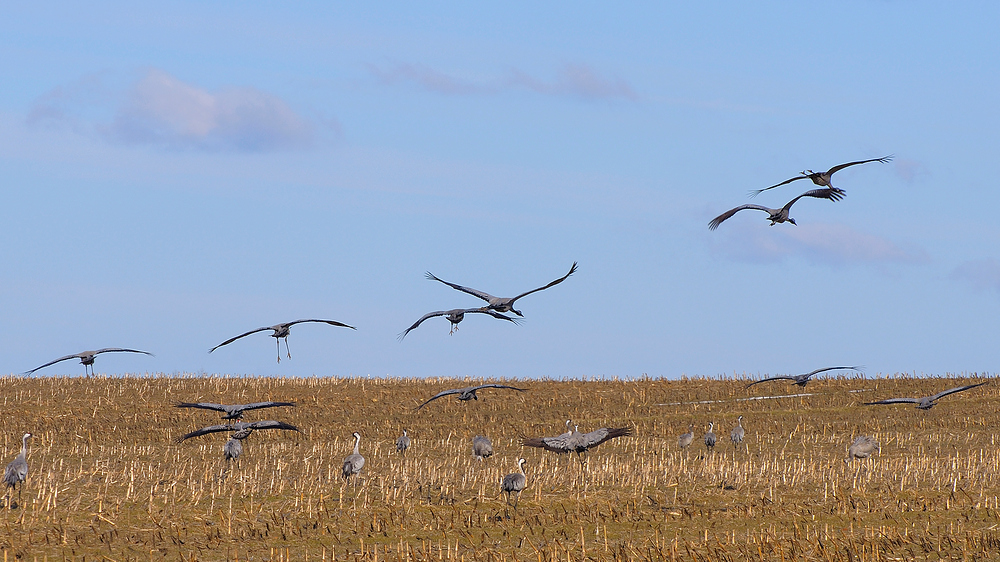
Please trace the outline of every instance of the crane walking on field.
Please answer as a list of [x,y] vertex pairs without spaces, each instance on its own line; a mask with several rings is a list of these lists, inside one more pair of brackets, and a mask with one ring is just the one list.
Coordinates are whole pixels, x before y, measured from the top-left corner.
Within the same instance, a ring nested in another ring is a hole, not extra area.
[[523,466],[526,461],[523,457],[518,460],[518,472],[505,475],[502,480],[501,487],[502,492],[507,493],[507,505],[510,505],[510,496],[512,493],[516,494],[513,508],[516,509],[520,494],[526,486],[526,475]]
[[694,439],[693,424],[690,424],[688,432],[680,435],[678,439],[678,444],[681,449],[684,449],[691,445]]
[[852,443],[848,446],[848,454],[845,463],[849,463],[854,459],[862,459],[869,458],[874,452],[879,450],[879,442],[872,437],[863,435],[855,438]]
[[707,451],[714,451],[714,448],[717,442],[717,437],[713,430],[714,426],[714,422],[709,422],[709,427],[707,432],[704,436],[704,442],[706,446]]
[[745,433],[742,423],[743,416],[741,414],[738,418],[736,427],[733,428],[730,435],[731,440],[735,448],[738,450],[744,439]]
[[396,439],[396,448],[398,452],[405,455],[406,451],[407,451],[411,444],[411,439],[408,437],[406,428],[403,431],[403,435]]
[[472,439],[472,448],[474,456],[479,460],[483,461],[493,455],[494,452],[492,442],[487,436],[477,435]]
[[104,348],[98,350],[82,352],[65,356],[49,362],[23,373],[25,375],[30,375],[36,371],[60,362],[73,359],[80,359],[81,364],[85,365],[85,373],[89,365],[91,371],[87,374],[94,375],[93,366],[96,356],[103,353],[114,352],[126,352],[144,354],[150,356],[154,355],[148,352],[125,348]]
[[15,487],[18,492],[18,504],[21,504],[21,491],[28,472],[28,465],[26,460],[27,450],[27,441],[33,435],[30,433],[25,433],[22,438],[22,447],[20,452],[13,461],[8,464],[4,472],[3,480],[8,489],[11,493],[7,503],[7,507],[11,508],[12,492]]
[[[353,452],[346,457],[343,462],[343,476],[346,481],[352,475],[356,476],[360,473],[365,463],[364,457],[360,454],[359,449],[360,440],[361,436],[358,432],[354,432],[353,435],[355,442]],[[357,480],[355,479],[355,485]]]
[[287,357],[291,358],[287,342],[291,326],[302,323],[323,323],[334,326],[349,328],[356,331],[356,328],[343,323],[331,320],[315,319],[302,319],[290,322],[277,324],[273,326],[257,328],[229,339],[216,346],[209,350],[209,354],[221,347],[229,344],[239,339],[252,334],[263,331],[272,330],[271,337],[275,337],[278,354],[276,359],[280,364],[280,340],[285,340]]

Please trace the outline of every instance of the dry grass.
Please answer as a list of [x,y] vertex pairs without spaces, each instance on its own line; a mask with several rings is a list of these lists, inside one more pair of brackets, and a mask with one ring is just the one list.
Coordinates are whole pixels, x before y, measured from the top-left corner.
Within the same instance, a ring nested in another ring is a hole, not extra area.
[[[441,389],[480,382],[469,380],[175,378],[4,378],[0,379],[3,412],[0,445],[5,462],[17,454],[23,432],[34,432],[21,507],[0,510],[0,546],[6,560],[581,560],[585,559],[660,560],[919,560],[996,558],[1000,552],[1000,457],[997,450],[998,386],[992,385],[947,398],[927,413],[907,406],[863,407],[860,403],[877,397],[926,395],[967,381],[958,379],[822,379],[801,390],[776,382],[745,390],[739,380],[524,381],[530,392],[483,391],[478,402],[435,401],[416,414],[412,408]],[[247,419],[277,419],[298,425],[304,432],[257,432],[246,441],[240,465],[224,475],[223,433],[177,444],[178,435],[219,421],[215,412],[171,408],[178,401],[248,402],[267,399],[295,400],[300,407],[251,412]],[[584,467],[575,458],[519,447],[522,436],[558,435],[569,417],[585,431],[601,426],[634,426],[637,436],[611,441],[595,450]],[[527,458],[528,486],[515,513],[499,494],[499,479],[515,469],[518,456]],[[843,461],[848,441],[860,433],[876,435],[883,448],[875,458],[847,465]],[[353,446],[352,431],[360,431],[366,464],[360,482],[344,484],[340,464]],[[477,432],[491,436],[497,454],[483,464],[472,459],[470,441]],[[738,414],[745,415],[746,449],[736,453],[727,436]],[[700,438],[708,421],[715,421],[721,446],[706,456]],[[415,443],[405,458],[395,454],[394,441],[405,426]],[[697,438],[690,451],[678,451],[675,438],[695,422]],[[810,396],[746,401],[751,396],[802,392]]]

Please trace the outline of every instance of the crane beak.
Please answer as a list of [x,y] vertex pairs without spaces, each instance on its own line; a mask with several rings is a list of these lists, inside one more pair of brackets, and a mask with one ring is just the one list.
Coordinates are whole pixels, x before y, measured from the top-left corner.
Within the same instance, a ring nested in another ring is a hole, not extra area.
[[797,226],[797,224],[795,220],[791,218],[789,218],[787,222],[789,222],[794,225]]

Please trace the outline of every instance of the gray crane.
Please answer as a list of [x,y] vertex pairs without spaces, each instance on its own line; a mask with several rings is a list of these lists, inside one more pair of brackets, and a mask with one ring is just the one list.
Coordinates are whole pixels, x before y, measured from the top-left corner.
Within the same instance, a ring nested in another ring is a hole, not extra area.
[[491,383],[481,385],[462,388],[451,389],[440,392],[424,402],[415,409],[419,410],[432,401],[447,395],[459,394],[458,401],[478,400],[477,391],[484,388],[489,388],[510,389],[522,392],[528,390],[507,385]]
[[862,435],[855,438],[851,444],[847,448],[848,453],[844,463],[848,463],[855,459],[862,459],[869,458],[874,452],[879,450],[879,444],[874,437]]
[[365,464],[365,460],[359,451],[359,447],[361,436],[357,431],[352,434],[355,439],[354,451],[346,457],[343,462],[343,476],[345,480],[353,475],[355,476],[359,474]]
[[497,312],[512,312],[519,316],[524,317],[521,312],[513,308],[515,301],[530,294],[547,289],[562,282],[575,272],[578,266],[577,262],[574,262],[566,275],[551,282],[546,285],[520,294],[514,297],[508,298],[496,297],[485,292],[463,286],[445,281],[435,276],[429,272],[425,274],[427,279],[438,281],[459,291],[464,292],[482,299],[488,303],[488,308]]
[[[227,462],[232,461],[236,461],[243,452],[242,441],[250,436],[254,430],[261,429],[279,429],[300,431],[295,426],[271,420],[260,422],[253,422],[248,424],[242,429],[238,430],[230,436],[229,440],[224,444],[224,457]],[[239,424],[244,422],[236,422]]]
[[878,401],[865,403],[865,405],[881,405],[886,404],[909,403],[916,404],[916,408],[924,410],[928,410],[935,406],[938,400],[948,395],[985,385],[987,382],[968,385],[953,388],[943,391],[931,396],[916,398],[894,398]]
[[491,441],[487,436],[477,435],[472,440],[472,450],[474,455],[478,460],[483,461],[494,453],[493,446]]
[[744,428],[742,426],[742,421],[743,417],[741,414],[738,418],[736,427],[733,428],[730,434],[730,437],[734,447],[738,449],[744,440],[745,432]]
[[793,382],[793,384],[803,387],[809,382],[812,376],[824,372],[834,370],[852,370],[861,372],[861,367],[855,366],[846,366],[844,367],[828,367],[815,370],[805,374],[790,376],[776,376],[763,379],[747,384],[745,388],[749,388],[757,384],[770,381],[781,380],[788,380]]
[[574,425],[574,431],[568,435],[564,434],[556,437],[540,437],[523,439],[522,444],[526,446],[541,448],[558,454],[576,452],[581,460],[584,453],[611,439],[632,435],[631,427],[611,428],[603,427],[585,434],[579,432],[578,425]]
[[714,451],[714,448],[717,442],[717,437],[713,430],[714,426],[714,422],[709,422],[709,426],[708,430],[704,436],[704,442],[708,451]]
[[291,406],[296,406],[295,402],[286,402],[266,401],[247,404],[230,405],[211,403],[189,403],[185,402],[176,404],[175,407],[182,408],[193,408],[213,410],[219,411],[224,413],[221,419],[234,420],[241,420],[245,411],[265,408]]
[[[20,504],[21,496],[21,491],[28,472],[28,465],[26,460],[27,450],[27,441],[33,435],[30,433],[25,433],[22,438],[22,447],[20,452],[16,458],[7,465],[4,472],[3,481],[11,492],[15,487],[18,492],[18,504]],[[8,509],[10,506],[10,501],[8,501]]]
[[406,428],[403,431],[403,435],[396,439],[396,448],[398,452],[405,455],[405,453],[411,445],[411,439],[408,437]]
[[77,359],[85,366],[85,373],[87,365],[91,368],[89,374],[94,374],[93,370],[93,366],[96,356],[103,353],[114,352],[126,352],[144,354],[150,356],[154,355],[148,352],[125,348],[104,348],[99,350],[89,351],[85,351],[78,353],[65,356],[49,362],[21,374],[29,375],[41,369],[66,360]]
[[523,466],[526,461],[523,457],[518,460],[518,468],[519,472],[508,474],[503,477],[501,485],[501,491],[507,494],[507,505],[510,505],[510,497],[512,493],[516,494],[513,508],[516,509],[520,494],[526,486],[526,475]]
[[824,172],[815,172],[812,170],[804,170],[800,175],[763,189],[749,191],[749,196],[752,198],[763,192],[798,180],[807,179],[811,180],[814,184],[819,186],[834,189],[843,193],[843,190],[833,187],[831,183],[832,175],[838,171],[851,166],[873,162],[887,163],[894,157],[890,155],[885,157],[851,162],[835,166]]
[[301,319],[295,321],[277,324],[273,326],[257,328],[229,339],[216,346],[208,351],[211,353],[220,347],[227,345],[239,339],[252,334],[263,331],[272,330],[271,337],[276,338],[277,354],[277,360],[280,364],[280,340],[283,339],[286,345],[286,352],[289,359],[291,358],[287,342],[287,338],[289,334],[291,326],[302,323],[323,323],[334,326],[349,328],[356,331],[354,327],[337,321],[320,319]]
[[678,444],[681,449],[684,449],[691,445],[694,439],[693,424],[689,424],[689,428],[688,432],[680,435],[678,439]]
[[770,226],[774,226],[774,224],[788,222],[794,225],[797,225],[796,221],[789,216],[790,209],[795,202],[804,197],[810,197],[838,201],[844,197],[843,192],[832,188],[826,188],[824,189],[816,189],[808,191],[796,197],[787,203],[781,209],[776,209],[754,204],[745,204],[734,208],[718,216],[710,221],[709,226],[710,230],[715,230],[723,222],[731,217],[739,211],[748,209],[759,210],[769,213]]
[[449,333],[451,335],[458,330],[458,325],[464,318],[466,314],[480,313],[492,315],[495,318],[508,321],[516,324],[520,324],[518,320],[496,312],[485,306],[480,308],[456,309],[445,311],[437,311],[426,314],[399,335],[397,340],[402,341],[409,332],[417,327],[427,319],[439,316],[443,316],[447,318],[451,324],[451,329]]
[[272,420],[265,420],[261,421],[249,422],[236,421],[238,422],[210,426],[202,428],[186,434],[179,438],[179,442],[195,437],[217,432],[234,432],[232,437],[238,440],[242,440],[246,438],[255,430],[275,429],[300,431],[296,426],[283,422]]

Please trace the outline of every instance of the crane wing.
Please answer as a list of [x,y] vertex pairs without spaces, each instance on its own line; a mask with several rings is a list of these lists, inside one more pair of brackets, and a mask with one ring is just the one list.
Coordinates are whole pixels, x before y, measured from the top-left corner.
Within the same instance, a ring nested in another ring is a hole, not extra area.
[[108,352],[127,352],[144,354],[150,356],[155,356],[151,353],[139,350],[124,348],[104,348],[94,351],[93,354],[95,355]]
[[423,316],[417,321],[403,332],[399,334],[398,338],[401,342],[404,338],[408,333],[408,332],[418,327],[421,323],[430,318],[438,316],[442,316],[446,315],[450,313],[450,311],[436,311],[434,312],[428,313]]
[[225,412],[228,413],[229,411],[229,407],[225,405],[213,403],[179,403],[174,406],[180,408],[192,408],[205,409]]
[[181,442],[187,439],[211,433],[238,430],[236,426],[232,424],[223,424],[221,425],[215,425],[206,427],[183,435],[179,440]]
[[547,289],[564,281],[577,270],[578,263],[574,261],[568,273],[562,277],[551,282],[546,285],[518,295],[511,299],[509,304],[512,306],[514,302],[520,298],[539,291]]
[[283,422],[272,420],[265,420],[251,423],[250,427],[255,430],[272,429],[276,429],[300,431],[296,426]]
[[448,282],[438,278],[428,271],[424,274],[427,279],[438,281],[451,287],[454,289],[464,292],[477,297],[487,302],[489,302],[496,297],[482,291],[466,287],[456,284]]
[[828,367],[815,370],[808,373],[803,376],[810,377],[819,373],[834,370],[851,370],[860,371],[861,367],[857,366],[846,366],[842,367]]
[[774,376],[776,377],[771,377],[759,380],[749,384],[744,388],[750,388],[750,387],[760,383],[777,380],[798,380],[792,376]]
[[774,210],[760,205],[752,204],[744,204],[728,211],[714,218],[709,224],[709,230],[716,230],[720,224],[731,217],[738,212],[742,210],[749,209],[760,210],[770,214],[774,212]]
[[275,407],[296,406],[296,403],[292,402],[285,402],[268,401],[262,402],[253,403],[231,407],[237,410],[242,411],[266,408]]
[[807,179],[810,177],[804,174],[803,175],[795,177],[789,180],[786,180],[780,183],[775,184],[770,187],[766,187],[763,189],[751,189],[748,194],[751,199],[763,193],[769,189],[773,189],[794,181]]
[[30,370],[21,374],[27,375],[31,374],[36,371],[41,369],[52,365],[62,361],[78,358],[82,356],[79,354],[71,354],[54,360]]
[[592,448],[608,440],[619,437],[632,435],[632,430],[629,426],[622,428],[600,428],[594,431],[582,435],[579,442],[586,448]]
[[930,397],[931,402],[936,401],[945,396],[955,393],[971,389],[980,386],[987,384],[986,381],[982,383],[974,384],[957,387],[946,390],[939,393]]
[[890,155],[885,157],[871,159],[851,162],[839,165],[833,167],[828,170],[827,175],[831,175],[838,171],[848,167],[860,164],[875,162],[886,163],[892,160],[893,156]]
[[211,353],[218,348],[229,344],[239,339],[258,332],[270,330],[275,329],[272,327],[262,327],[247,332],[234,337],[227,340],[221,343],[209,350],[209,353]]
[[865,403],[863,405],[877,405],[886,404],[909,403],[914,403],[919,404],[921,400],[914,398],[893,398],[884,400]]
[[290,326],[301,323],[323,323],[335,326],[348,328],[356,330],[356,328],[352,326],[339,322],[331,320],[317,319],[302,319],[287,323],[286,326]]
[[453,394],[458,394],[462,393],[465,389],[450,389],[441,392],[426,401],[416,408],[416,411],[420,409],[430,402],[441,397]]
[[488,314],[497,319],[506,320],[518,325],[520,324],[520,320],[515,318],[510,317],[490,309],[483,307],[484,308],[470,309],[466,310],[465,313],[483,313]]
[[796,197],[787,203],[783,208],[785,211],[790,210],[791,206],[800,199],[804,197],[809,197],[825,199],[834,201],[838,201],[844,197],[844,191],[837,188],[821,188],[807,191]]
[[560,454],[572,452],[574,450],[569,441],[571,433],[562,435],[555,437],[543,437],[527,438],[522,441],[522,445],[532,447],[543,448],[546,450]]
[[490,383],[492,384],[483,384],[472,388],[476,390],[484,388],[492,388],[511,389],[523,392],[528,389],[517,388],[512,386],[500,384]]

